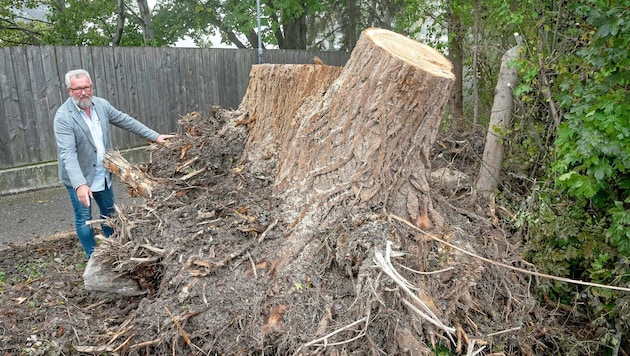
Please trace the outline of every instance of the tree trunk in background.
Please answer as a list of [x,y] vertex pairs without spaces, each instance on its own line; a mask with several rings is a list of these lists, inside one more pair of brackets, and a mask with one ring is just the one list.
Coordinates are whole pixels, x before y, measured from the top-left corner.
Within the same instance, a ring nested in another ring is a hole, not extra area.
[[451,3],[448,10],[448,18],[449,50],[449,60],[452,62],[455,79],[451,93],[450,102],[451,116],[452,122],[451,124],[454,130],[459,131],[464,128],[463,97],[463,45],[464,33],[461,21],[461,17]]
[[513,102],[513,91],[515,87],[518,73],[516,67],[509,67],[509,63],[517,58],[520,46],[518,45],[509,50],[503,55],[492,108],[480,170],[475,186],[477,192],[486,198],[490,197],[498,186],[502,162],[504,153],[503,148],[502,137],[509,128],[512,114]]
[[125,4],[124,0],[118,0],[117,19],[117,24],[114,36],[112,40],[112,46],[119,46],[121,42],[125,24]]
[[342,41],[346,49],[351,50],[353,49],[357,42],[358,38],[357,33],[358,35],[357,25],[360,15],[358,7],[355,0],[346,0],[346,16],[341,15],[342,22],[343,20],[342,26],[343,30]]
[[476,127],[478,123],[479,109],[479,102],[480,98],[479,95],[478,72],[478,65],[479,43],[479,5],[478,0],[474,0],[474,15],[473,38],[473,59],[472,68],[473,104],[473,127],[477,128]]
[[284,31],[284,47],[279,49],[295,49],[306,50],[306,35],[307,29],[305,15],[303,15],[295,19],[284,21],[283,25]]
[[143,26],[143,32],[145,45],[151,45],[155,38],[153,24],[150,12],[148,5],[147,0],[137,0],[138,5],[140,13],[140,18],[142,22]]
[[[389,212],[412,219],[424,228],[430,227],[433,219],[439,224],[442,220],[432,207],[427,176],[430,170],[429,151],[437,133],[443,109],[448,100],[453,78],[450,62],[434,49],[396,33],[380,29],[367,29],[362,34],[349,60],[342,71],[315,64],[311,70],[303,66],[277,65],[262,66],[252,71],[248,90],[240,110],[250,113],[255,122],[251,129],[247,148],[248,156],[275,157],[273,164],[262,164],[276,170],[275,193],[287,202],[287,214],[292,217],[297,231],[312,231],[323,228],[351,206],[368,208],[383,207]],[[329,84],[338,73],[336,80]]]

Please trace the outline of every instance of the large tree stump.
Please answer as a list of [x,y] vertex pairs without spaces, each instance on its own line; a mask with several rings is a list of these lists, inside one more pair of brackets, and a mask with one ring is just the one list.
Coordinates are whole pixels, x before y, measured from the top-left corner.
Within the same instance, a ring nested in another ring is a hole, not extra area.
[[261,64],[252,67],[248,89],[240,105],[239,110],[247,113],[248,117],[245,121],[256,124],[251,125],[252,129],[249,133],[244,157],[253,164],[250,168],[255,171],[273,171],[277,161],[277,153],[285,151],[300,123],[302,118],[315,106],[320,103],[323,96],[330,85],[339,75],[342,67],[323,65],[283,65]]
[[[529,319],[509,320],[503,316],[512,314],[510,290],[487,299],[483,289],[474,292],[472,286],[499,280],[486,275],[493,272],[468,254],[451,252],[424,240],[427,235],[418,234],[410,219],[423,228],[439,225],[440,216],[430,203],[430,151],[453,80],[450,64],[438,51],[387,30],[369,29],[364,31],[347,65],[342,69],[318,65],[265,65],[253,67],[249,89],[240,108],[229,115],[213,113],[212,120],[181,120],[183,134],[153,152],[169,165],[152,163],[148,171],[160,183],[146,207],[134,211],[142,219],[134,226],[118,216],[124,237],[105,240],[94,254],[122,276],[133,276],[141,287],[156,295],[140,304],[132,332],[121,347],[152,344],[145,351],[155,354],[196,352],[226,354],[238,349],[247,354],[274,352],[278,354],[391,354],[428,352],[423,344],[436,344],[441,336],[450,346],[463,345],[463,340],[481,340],[495,331],[529,323]],[[443,234],[470,252],[474,236]],[[205,180],[174,179],[174,172],[199,177],[206,173]],[[437,271],[430,276],[397,269],[399,263],[416,271]],[[534,315],[524,299],[523,315]],[[520,283],[507,276],[499,282]],[[506,309],[494,307],[507,299]],[[270,176],[261,175],[259,169],[269,170]],[[97,286],[111,281],[107,279],[94,282]],[[246,152],[240,151],[246,138]],[[237,165],[232,159],[243,157]]]
[[[275,192],[293,205],[296,219],[310,215],[311,223],[322,227],[322,218],[342,204],[361,204],[367,206],[382,206],[392,213],[411,218],[425,228],[431,227],[431,220],[440,220],[438,214],[434,213],[429,196],[428,174],[430,170],[429,151],[437,133],[443,109],[448,100],[453,78],[450,62],[437,51],[423,44],[387,30],[372,28],[364,31],[345,67],[320,99],[316,97],[335,73],[330,71],[320,78],[318,70],[326,67],[314,65],[311,72],[299,67],[288,71],[286,66],[270,66],[253,70],[250,86],[243,105],[244,109],[264,112],[266,117],[256,114],[256,124],[252,127],[249,145],[265,146],[261,142],[275,142],[278,158]],[[250,98],[272,98],[279,101],[263,110],[249,103]],[[266,89],[266,93],[251,93],[260,89]],[[296,109],[296,103],[301,104],[306,97],[303,107]],[[271,82],[266,86],[259,86],[263,82]],[[315,88],[306,93],[305,88]],[[293,96],[297,101],[290,103]]]

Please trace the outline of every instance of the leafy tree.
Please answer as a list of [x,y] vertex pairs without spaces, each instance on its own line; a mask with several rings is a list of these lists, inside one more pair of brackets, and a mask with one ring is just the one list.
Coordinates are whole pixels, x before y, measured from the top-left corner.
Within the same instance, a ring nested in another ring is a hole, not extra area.
[[[191,37],[201,46],[213,45],[207,42],[208,34],[221,34],[222,42],[232,44],[239,48],[256,48],[258,40],[256,3],[231,0],[226,1],[208,0],[184,0],[180,1],[168,0],[159,3],[156,8],[155,21],[161,24],[163,30],[175,28],[178,33],[182,33]],[[321,6],[319,2],[313,1],[307,2],[290,0],[277,2],[271,1],[261,1],[261,8],[263,12],[261,18],[265,31],[263,35],[264,43],[277,45],[281,48],[288,49],[306,49],[306,19],[309,13],[316,10]]]
[[576,51],[574,65],[568,68],[577,68],[576,72],[562,71],[560,79],[560,106],[566,109],[565,120],[558,129],[557,150],[558,158],[553,168],[559,175],[558,184],[579,203],[581,207],[589,210],[608,222],[607,236],[623,255],[630,257],[630,95],[628,91],[630,84],[630,23],[627,19],[630,12],[630,3],[615,5],[594,1],[577,7],[576,12],[586,20],[580,37],[588,43]]
[[[375,26],[391,29],[404,15],[405,7],[403,1],[333,1],[261,0],[261,22],[263,45],[276,46],[281,49],[313,49],[352,50],[362,30],[368,27]],[[191,36],[199,46],[212,45],[207,42],[208,34],[220,34],[223,43],[232,44],[239,48],[256,48],[258,37],[256,3],[231,0],[226,1],[208,0],[184,0],[180,1],[168,0],[159,3],[154,18],[155,22],[162,21],[176,27],[183,26],[186,30],[186,35]],[[161,27],[171,29],[171,25]]]
[[102,46],[113,45],[130,46],[153,45],[168,45],[174,43],[178,38],[170,34],[180,35],[174,31],[163,33],[163,37],[155,40],[153,23],[146,0],[106,0],[100,1],[78,0],[0,0],[0,45],[89,45]]
[[14,0],[0,0],[0,45],[5,46],[11,45],[26,44],[40,45],[45,43],[40,38],[42,32],[46,29],[48,24],[46,22],[44,16],[41,16],[42,10],[37,2],[32,1]]
[[[630,24],[627,19],[630,12],[630,1],[580,0],[576,2],[542,2],[544,11],[532,27],[525,28],[529,44],[523,62],[519,64],[523,81],[516,91],[531,125],[522,125],[523,135],[520,145],[513,146],[527,166],[531,177],[542,182],[532,185],[534,190],[520,216],[526,224],[528,236],[526,255],[540,270],[558,275],[600,283],[627,286],[630,282],[630,159],[630,110],[628,89],[630,84]],[[580,311],[592,321],[598,343],[590,352],[600,352],[619,343],[619,336],[630,333],[630,295],[597,288],[578,288],[567,284],[545,282],[540,287],[544,294],[563,303],[581,305]]]
[[525,22],[522,13],[526,13],[531,5],[529,2],[510,2],[491,0],[469,0],[437,1],[415,0],[417,1],[407,1],[404,13],[396,25],[406,28],[412,36],[446,53],[454,67],[453,71],[456,76],[456,82],[453,88],[450,109],[451,125],[455,131],[461,131],[475,124],[485,125],[489,119],[495,85],[501,58],[504,52],[515,45],[513,33],[520,32],[519,26]]

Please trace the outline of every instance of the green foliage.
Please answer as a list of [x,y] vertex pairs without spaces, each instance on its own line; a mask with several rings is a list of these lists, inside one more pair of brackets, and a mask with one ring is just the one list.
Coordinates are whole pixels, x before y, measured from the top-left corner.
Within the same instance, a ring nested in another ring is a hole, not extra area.
[[25,265],[17,266],[16,269],[20,276],[22,278],[27,281],[30,281],[38,278],[42,276],[44,272],[42,270],[47,267],[48,263],[35,260],[37,261],[30,261]]
[[[113,44],[121,20],[118,0],[91,1],[87,0],[66,0],[62,2],[43,0],[0,0],[0,46],[23,45],[75,45],[108,46]],[[158,21],[154,26],[154,31],[159,35],[152,41],[148,41],[144,38],[142,21],[140,17],[137,2],[126,0],[122,35],[118,45],[125,46],[168,45],[175,43],[183,34],[181,26],[176,26],[176,22]]]
[[434,346],[432,350],[432,355],[437,356],[450,356],[456,354],[447,347],[441,344],[437,344],[439,345]]
[[116,27],[116,19],[114,15],[117,7],[117,1],[113,0],[108,0],[96,2],[89,2],[78,0],[68,0],[66,8],[53,11],[49,14],[48,19],[51,25],[42,38],[45,43],[53,45],[83,45],[106,46],[110,44]]
[[605,235],[623,256],[630,257],[630,99],[628,91],[630,84],[630,22],[624,19],[630,10],[629,6],[610,6],[593,1],[577,7],[576,11],[587,20],[580,38],[588,43],[576,51],[573,66],[580,70],[564,72],[559,78],[560,85],[559,102],[566,111],[565,120],[559,128],[556,142],[558,158],[553,166],[558,185],[577,201],[580,207],[589,207],[597,216],[606,221],[608,228]]
[[[517,227],[527,227],[527,241],[524,250],[525,258],[533,263],[543,273],[599,283],[626,286],[630,283],[630,260],[620,255],[617,249],[602,238],[606,232],[606,221],[584,214],[580,214],[580,209],[575,209],[573,205],[574,201],[567,199],[557,199],[563,194],[552,187],[545,187],[538,190],[524,203],[516,219]],[[578,343],[573,346],[573,351],[579,354],[600,354],[616,342],[617,334],[630,334],[630,294],[602,288],[590,288],[542,278],[537,287],[541,293],[551,300],[571,306],[591,320],[591,327],[595,332],[595,343]]]
[[[519,66],[520,83],[515,92],[525,119],[514,127],[518,138],[507,151],[525,167],[529,168],[528,175],[546,183],[540,189],[536,183],[534,192],[523,202],[515,226],[526,233],[525,257],[536,265],[538,270],[545,273],[608,285],[630,286],[630,133],[630,61],[628,52],[630,47],[630,3],[626,1],[579,0],[568,4],[541,2],[537,9],[548,9],[552,4],[561,16],[543,15],[536,19],[526,10],[520,30],[526,41]],[[601,288],[587,288],[565,283],[541,280],[540,291],[552,300],[571,305],[590,319],[596,343],[574,345],[585,353],[600,354],[617,342],[619,334],[630,334],[630,298],[628,294]],[[556,104],[557,116],[554,120],[551,104]]]

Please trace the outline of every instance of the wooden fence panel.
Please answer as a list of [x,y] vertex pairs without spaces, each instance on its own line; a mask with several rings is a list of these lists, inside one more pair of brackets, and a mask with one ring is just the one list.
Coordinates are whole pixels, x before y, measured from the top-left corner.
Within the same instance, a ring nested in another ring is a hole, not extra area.
[[[27,59],[22,61],[13,62],[16,78],[21,73],[27,74],[16,82],[17,88],[21,127],[24,136],[25,150],[24,154],[28,163],[34,163],[42,160],[41,149],[39,143],[39,135],[34,105],[35,94],[33,90],[32,84],[35,84],[30,76],[29,66],[29,62],[32,62],[32,58],[29,58],[28,47],[15,47],[16,55]],[[32,100],[23,100],[23,98],[29,98]]]
[[26,111],[27,119],[32,128],[31,149],[32,154],[31,158],[33,162],[39,162],[54,152],[54,141],[48,126],[48,115],[46,101],[46,89],[44,83],[46,82],[43,69],[42,51],[33,47],[26,47],[27,70],[30,75],[28,82],[28,87],[30,88],[32,100],[28,107],[29,111]]
[[4,118],[7,123],[7,130],[9,134],[9,138],[11,147],[11,157],[10,162],[15,165],[20,164],[28,164],[29,161],[26,155],[26,148],[25,139],[22,127],[19,102],[18,98],[17,79],[15,75],[12,58],[16,53],[15,48],[8,48],[3,54],[0,64],[0,73],[2,73],[2,79],[0,82],[4,107]]
[[[56,150],[53,131],[54,112],[68,99],[64,77],[67,71],[78,68],[86,69],[91,75],[94,85],[94,94],[107,100],[118,109],[135,117],[158,132],[167,133],[175,132],[178,127],[177,122],[182,115],[195,111],[205,114],[215,105],[230,109],[237,109],[248,86],[250,67],[258,62],[257,50],[226,49],[127,47],[73,47],[34,46],[0,48],[0,169],[56,160]],[[287,50],[265,50],[263,57],[264,63],[313,63],[313,57],[318,56],[327,64],[343,66],[349,57],[349,53]],[[133,147],[145,143],[142,139],[121,129],[112,128],[112,139],[117,148]]]
[[55,48],[50,46],[45,47],[32,47],[36,49],[41,48],[43,78],[43,82],[37,84],[44,87],[43,98],[45,105],[41,114],[42,118],[46,121],[43,132],[45,141],[49,145],[44,153],[43,160],[52,160],[56,155],[56,146],[53,132],[54,118],[55,112],[65,100],[65,90],[64,80],[60,75],[57,65],[57,58]]
[[10,166],[14,164],[13,145],[8,114],[8,107],[5,107],[5,101],[8,101],[9,80],[6,67],[8,62],[7,60],[10,56],[9,48],[0,48],[0,129],[0,162],[7,166]]

